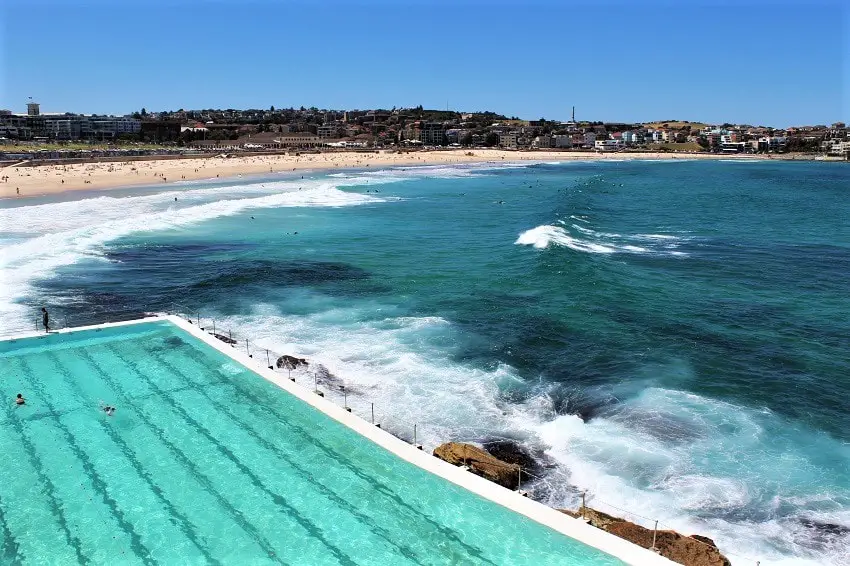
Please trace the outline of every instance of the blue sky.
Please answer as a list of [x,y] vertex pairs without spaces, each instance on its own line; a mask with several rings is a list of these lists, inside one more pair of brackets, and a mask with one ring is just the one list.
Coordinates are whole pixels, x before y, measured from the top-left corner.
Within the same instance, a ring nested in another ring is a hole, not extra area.
[[528,119],[567,119],[574,104],[578,119],[613,121],[689,120],[786,126],[850,120],[850,2],[824,1],[584,1],[346,1],[113,1],[3,0],[0,12],[0,107],[22,112],[29,95],[42,104],[43,110],[124,114],[136,110],[316,106],[322,108],[366,108],[420,105],[466,111],[491,110]]

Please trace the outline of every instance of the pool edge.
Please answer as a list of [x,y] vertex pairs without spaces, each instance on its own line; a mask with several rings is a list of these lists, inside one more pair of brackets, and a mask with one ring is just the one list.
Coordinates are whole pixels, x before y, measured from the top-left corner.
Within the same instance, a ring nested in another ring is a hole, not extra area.
[[[245,353],[233,348],[176,315],[160,315],[125,321],[61,329],[49,334],[68,334],[85,331],[166,321],[205,343],[261,377],[396,456],[426,471],[572,539],[603,552],[628,564],[654,566],[671,566],[675,563],[651,551],[599,529],[548,506],[528,498],[433,456],[342,408],[331,401],[315,394],[311,389],[295,383],[259,364]],[[45,332],[30,332],[0,338],[0,342],[45,336]]]

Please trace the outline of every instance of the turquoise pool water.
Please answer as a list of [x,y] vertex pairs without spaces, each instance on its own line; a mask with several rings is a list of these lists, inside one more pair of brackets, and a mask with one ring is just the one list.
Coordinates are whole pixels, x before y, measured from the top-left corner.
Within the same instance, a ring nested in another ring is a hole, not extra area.
[[[404,564],[623,564],[615,559],[494,504],[399,459],[297,399],[165,320],[129,326],[0,342],[0,394],[4,400],[0,422],[0,563],[53,564]],[[27,398],[25,406],[15,406],[13,399],[19,391]],[[100,408],[102,403],[118,407],[110,418]]]

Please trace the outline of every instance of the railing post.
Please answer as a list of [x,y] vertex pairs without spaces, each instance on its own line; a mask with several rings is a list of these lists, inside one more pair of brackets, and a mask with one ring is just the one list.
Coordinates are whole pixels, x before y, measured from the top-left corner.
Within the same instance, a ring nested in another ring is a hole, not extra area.
[[228,330],[228,334],[230,341],[230,343],[231,347],[235,347],[235,342],[233,341],[232,334],[232,330]]
[[273,370],[273,367],[270,361],[270,354],[268,349],[266,349],[267,359],[268,369]]
[[657,553],[656,542],[657,532],[658,522],[656,519],[654,523],[653,534],[653,538],[651,550],[656,551]]
[[414,446],[416,446],[417,442],[416,443],[417,437],[417,426],[414,422],[413,431],[413,442]]
[[215,322],[214,318],[212,321],[213,331],[213,335],[217,334],[216,333]]
[[582,519],[586,519],[586,491],[582,491],[582,506],[581,511]]
[[373,425],[375,424],[374,419],[374,403],[370,403],[371,407],[371,422]]
[[519,465],[518,467],[518,478],[517,491],[519,492],[521,489],[521,477],[522,469]]
[[343,384],[341,387],[343,393],[344,399],[344,408],[347,412],[351,412],[351,408],[347,406],[347,393]]
[[250,354],[249,345],[249,341],[246,337],[246,351],[250,359],[254,357]]

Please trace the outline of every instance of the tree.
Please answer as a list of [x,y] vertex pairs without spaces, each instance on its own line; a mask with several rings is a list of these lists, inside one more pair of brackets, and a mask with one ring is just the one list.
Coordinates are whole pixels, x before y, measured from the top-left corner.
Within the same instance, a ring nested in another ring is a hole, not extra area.
[[498,134],[494,132],[487,133],[485,140],[485,146],[491,147],[498,146],[500,142],[500,139]]
[[469,132],[467,132],[462,138],[459,143],[464,146],[471,146],[473,143],[473,135]]
[[145,108],[143,107],[141,110],[141,116],[143,117],[147,116],[147,112]]
[[270,112],[275,112],[275,108],[272,104],[272,106],[270,106]]

